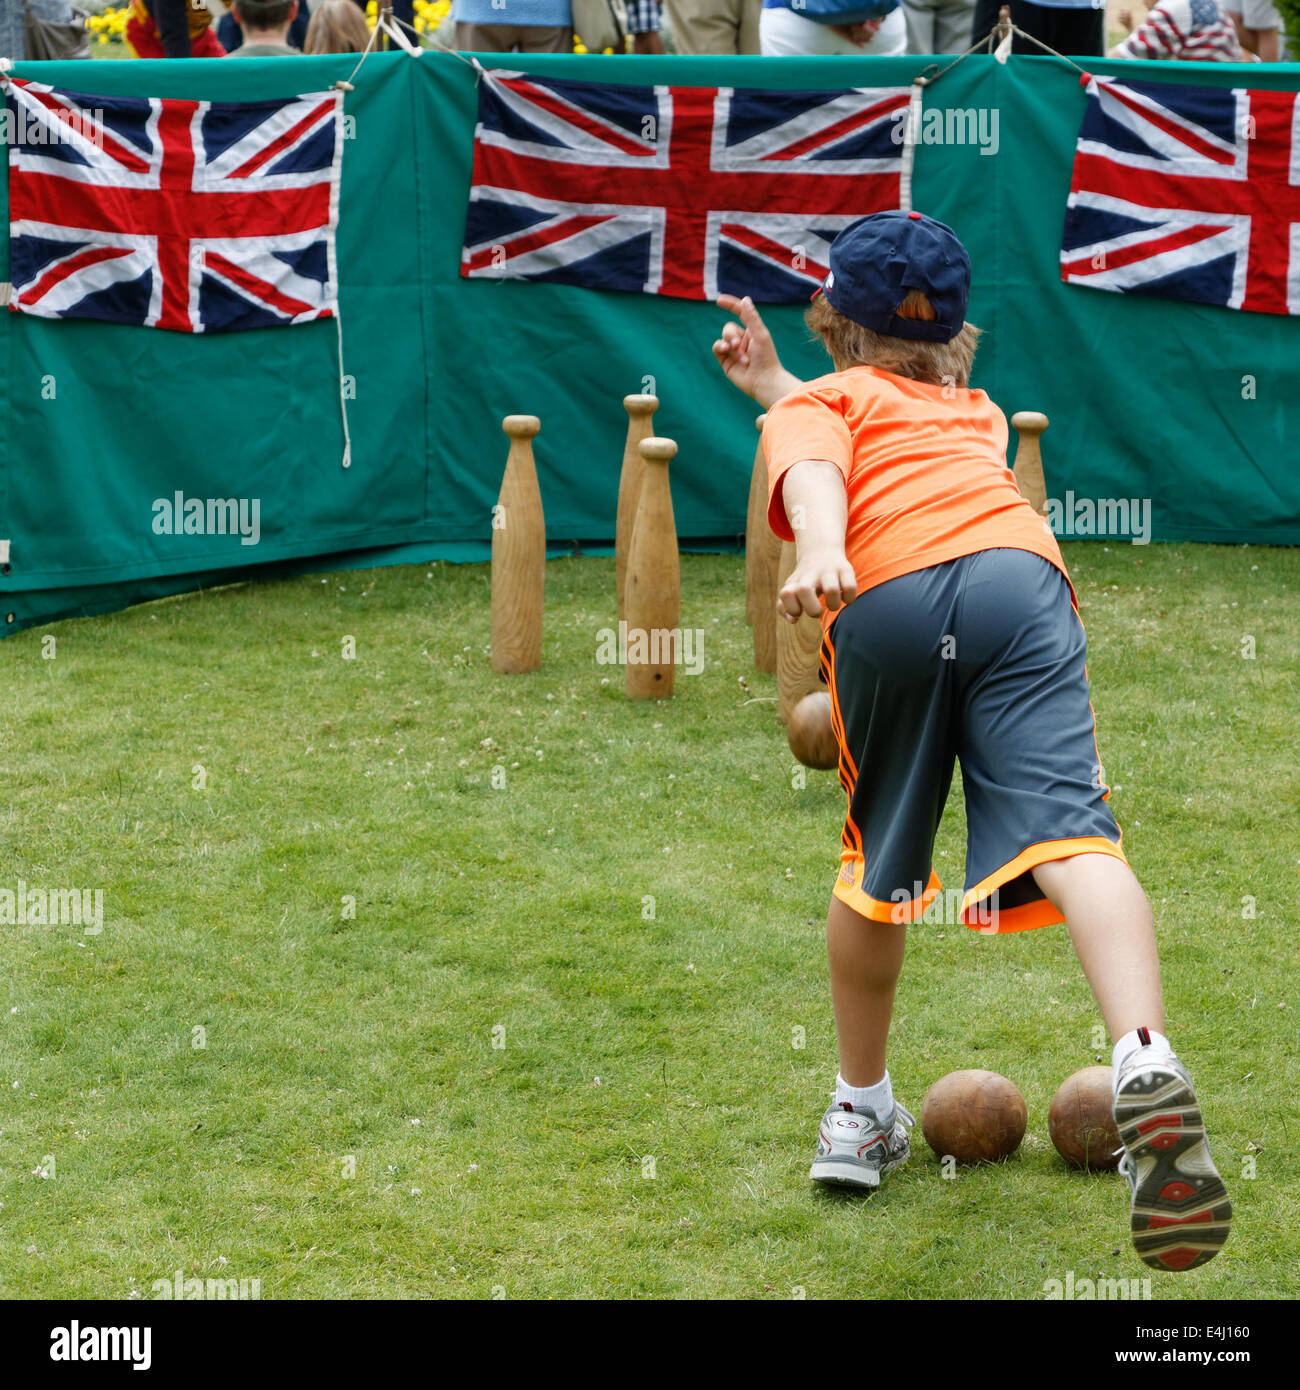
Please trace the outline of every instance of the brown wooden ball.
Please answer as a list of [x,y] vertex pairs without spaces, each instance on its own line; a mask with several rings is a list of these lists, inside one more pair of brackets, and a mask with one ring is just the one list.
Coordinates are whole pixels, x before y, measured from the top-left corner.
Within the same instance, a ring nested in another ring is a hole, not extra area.
[[1048,1119],[1049,1135],[1057,1151],[1070,1166],[1094,1170],[1111,1170],[1118,1166],[1121,1144],[1112,1113],[1113,1075],[1111,1066],[1092,1066],[1074,1073],[1061,1084],[1051,1102]]
[[831,696],[826,692],[814,692],[803,697],[791,712],[787,728],[789,746],[797,759],[806,766],[823,770],[836,769],[839,764],[839,748],[833,726]]
[[1027,1122],[1027,1108],[1020,1090],[1009,1079],[988,1070],[957,1070],[938,1079],[928,1090],[922,1105],[921,1128],[927,1142],[938,1157],[951,1156],[964,1163],[995,1161],[1014,1153],[1023,1138]]

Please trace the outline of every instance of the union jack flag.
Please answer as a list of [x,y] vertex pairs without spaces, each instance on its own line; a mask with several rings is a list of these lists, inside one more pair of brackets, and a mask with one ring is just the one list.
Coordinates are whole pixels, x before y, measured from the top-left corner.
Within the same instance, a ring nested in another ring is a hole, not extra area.
[[910,95],[908,87],[809,92],[582,83],[499,71],[482,75],[472,183],[461,271],[463,276],[528,279],[708,300],[725,291],[767,302],[804,301],[826,275],[828,246],[842,226],[870,212],[910,206],[911,143],[904,138]]
[[1090,77],[1086,83],[1088,102],[1077,145],[1061,255],[1062,280],[1120,293],[1140,293],[1276,314],[1300,314],[1300,108],[1297,93],[1130,83]]
[[336,312],[335,233],[341,153],[341,93],[318,93],[279,100],[238,103],[83,95],[13,78],[5,85],[14,141],[10,147],[11,310],[48,317],[88,318],[199,333],[292,324],[330,316]]

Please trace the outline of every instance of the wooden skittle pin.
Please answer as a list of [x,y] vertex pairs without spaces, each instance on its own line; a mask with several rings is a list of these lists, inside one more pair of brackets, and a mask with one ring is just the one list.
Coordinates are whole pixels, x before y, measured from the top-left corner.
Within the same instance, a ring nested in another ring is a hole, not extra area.
[[[793,623],[776,611],[774,602],[778,692],[778,716],[782,724],[788,724],[793,710],[806,695],[826,690],[820,679],[819,660],[822,637],[821,622],[816,618],[804,613]],[[776,587],[779,591],[795,567],[797,551],[794,542],[784,541],[781,545]]]
[[1014,475],[1021,494],[1041,516],[1047,516],[1047,496],[1039,437],[1049,424],[1048,418],[1040,412],[1022,411],[1011,416],[1011,424],[1017,430],[1019,437],[1014,467]]
[[618,620],[626,618],[625,603],[626,571],[644,467],[639,450],[640,441],[653,435],[652,416],[659,404],[657,396],[637,394],[624,397],[623,405],[629,417],[627,434],[619,487],[616,523],[616,575]]
[[[777,668],[776,649],[777,622],[781,621],[776,612],[777,579],[781,542],[768,525],[768,476],[764,452],[760,436],[751,476],[746,534],[746,617],[753,630],[752,634],[755,666],[760,671],[775,672]],[[761,434],[766,414],[756,417],[756,427]]]
[[626,694],[632,698],[659,698],[672,696],[679,634],[680,574],[676,531],[672,505],[668,464],[678,451],[675,441],[652,436],[639,442],[639,452],[645,465],[628,557],[625,594],[626,624]]
[[520,673],[538,669],[541,659],[546,543],[544,517],[531,441],[541,428],[537,416],[513,415],[504,418],[501,426],[511,441],[498,503],[493,515],[491,581],[491,658],[493,669],[500,673]]

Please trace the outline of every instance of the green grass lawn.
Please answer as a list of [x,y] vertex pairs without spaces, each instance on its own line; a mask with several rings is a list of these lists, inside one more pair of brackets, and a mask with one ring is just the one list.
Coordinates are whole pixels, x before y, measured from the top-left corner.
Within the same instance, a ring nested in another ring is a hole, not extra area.
[[[1046,1139],[1046,1107],[1063,1077],[1099,1059],[1096,1012],[1061,927],[992,940],[942,920],[916,926],[899,994],[891,1067],[898,1097],[917,1110],[927,1086],[951,1068],[988,1067],[1014,1079],[1028,1099],[1029,1132],[1012,1160],[947,1178],[917,1132],[913,1162],[868,1200],[814,1191],[805,1170],[836,1066],[822,933],[844,803],[833,773],[810,773],[801,789],[774,713],[774,678],[753,672],[740,558],[683,556],[683,624],[704,629],[705,668],[668,703],[627,703],[618,669],[596,664],[597,631],[612,620],[613,560],[551,561],[543,670],[521,678],[491,672],[487,566],[390,568],[235,587],[61,624],[4,641],[7,697],[0,720],[6,887],[103,888],[103,931],[0,925],[0,1293],[8,1297],[128,1297],[172,1276],[259,1279],[262,1298],[437,1297],[1042,1297],[1046,1279],[1150,1276],[1154,1298],[1291,1296],[1291,1242],[1300,1217],[1287,1124],[1296,1092],[1297,693],[1300,551],[1076,543],[1066,547],[1083,604],[1102,752],[1130,858],[1153,898],[1174,1040],[1193,1070],[1238,1220],[1225,1254],[1192,1275],[1154,1275],[1131,1254],[1124,1180],[1068,1172]],[[949,886],[960,885],[964,818],[955,792],[935,860]]]

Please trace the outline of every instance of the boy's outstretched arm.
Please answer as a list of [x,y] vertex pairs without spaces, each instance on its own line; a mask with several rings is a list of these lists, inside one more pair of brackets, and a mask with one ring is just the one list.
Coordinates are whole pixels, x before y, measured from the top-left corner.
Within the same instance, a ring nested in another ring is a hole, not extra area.
[[770,334],[751,299],[723,294],[716,301],[719,306],[738,315],[743,323],[727,322],[713,346],[714,354],[727,377],[732,383],[755,399],[765,410],[804,383],[782,367]]
[[823,460],[805,460],[790,466],[781,480],[783,504],[796,542],[796,564],[778,595],[778,611],[792,623],[804,614],[820,618],[822,598],[831,613],[855,599],[857,592],[856,575],[846,556],[847,498],[844,476],[836,464]]

